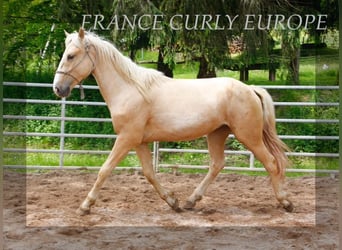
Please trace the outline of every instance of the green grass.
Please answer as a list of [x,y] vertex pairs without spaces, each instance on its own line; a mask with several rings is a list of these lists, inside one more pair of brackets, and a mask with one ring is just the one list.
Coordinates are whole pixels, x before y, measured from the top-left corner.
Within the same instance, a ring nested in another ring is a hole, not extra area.
[[[4,153],[4,165],[18,165],[41,166],[59,166],[59,162],[60,158],[59,154],[51,153],[26,153],[25,155],[21,153]],[[64,166],[77,166],[98,167],[102,165],[105,161],[108,155],[76,154],[64,154]],[[136,155],[129,155],[117,166],[140,166],[140,163]]]
[[[44,166],[59,166],[59,155],[50,153],[27,153],[26,155],[18,153],[4,153],[4,165],[11,165]],[[184,165],[191,165],[208,166],[210,161],[208,154],[180,153],[164,153],[160,155],[160,164],[170,164],[171,166]],[[302,157],[290,157],[292,163],[289,169],[321,169],[334,170],[338,169],[338,158],[324,158]],[[100,167],[105,161],[108,155],[90,155],[64,154],[64,167],[72,166],[87,167]],[[249,164],[249,156],[233,155],[227,155],[225,166],[244,167],[248,170]],[[117,166],[132,167],[136,167],[141,166],[139,161],[136,155],[129,155]],[[263,171],[263,166],[257,159],[254,164],[256,168],[261,168],[262,171],[258,172],[250,171],[241,171],[245,174],[254,175],[267,175],[267,173]],[[184,173],[206,173],[207,169],[185,169],[180,166],[177,171]],[[308,173],[287,173],[287,176],[297,177],[295,176],[312,175]],[[222,173],[240,173],[240,171],[222,170]],[[172,168],[161,168],[161,172],[172,172]]]

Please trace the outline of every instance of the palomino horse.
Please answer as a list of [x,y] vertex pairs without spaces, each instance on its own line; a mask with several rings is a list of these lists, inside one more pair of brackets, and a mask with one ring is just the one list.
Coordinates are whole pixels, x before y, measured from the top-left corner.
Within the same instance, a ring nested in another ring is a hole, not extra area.
[[178,200],[174,197],[172,193],[162,186],[156,177],[152,165],[152,158],[148,143],[155,141],[176,141],[191,140],[206,135],[211,162],[207,175],[187,200],[184,209],[192,209],[202,197],[210,184],[224,166],[224,145],[229,134],[233,133],[237,139],[256,155],[269,173],[276,198],[287,211],[293,211],[293,206],[283,189],[285,170],[288,160],[285,154],[286,146],[276,135],[274,107],[270,95],[264,90],[255,86],[248,86],[237,80],[229,78],[198,79],[194,80],[172,79],[155,70],[140,67],[124,56],[110,43],[91,33],[87,33],[81,28],[78,33],[67,34],[65,43],[66,48],[54,78],[53,87],[54,93],[60,97],[67,97],[75,86],[91,74],[95,77],[102,95],[109,109],[113,125],[118,135],[112,150],[99,172],[96,182],[77,211],[81,216],[90,212],[90,207],[95,203],[101,187],[114,168],[127,154],[134,147],[142,165],[143,173],[156,190],[162,199],[175,211],[180,211]]

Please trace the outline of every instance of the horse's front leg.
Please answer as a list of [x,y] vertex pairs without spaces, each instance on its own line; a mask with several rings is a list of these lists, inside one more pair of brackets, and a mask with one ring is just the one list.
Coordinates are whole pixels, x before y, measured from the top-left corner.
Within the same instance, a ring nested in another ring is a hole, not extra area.
[[98,196],[100,188],[101,188],[104,182],[111,173],[116,166],[127,154],[132,147],[131,146],[130,139],[123,136],[118,136],[116,141],[110,154],[107,159],[104,163],[99,171],[97,179],[95,183],[85,199],[77,210],[78,215],[85,215],[90,213],[90,208],[95,202]]
[[174,198],[173,193],[167,190],[163,187],[162,187],[160,183],[156,177],[153,167],[151,153],[148,144],[144,143],[135,148],[142,165],[143,173],[147,179],[153,186],[156,190],[161,198],[166,201],[167,204],[174,210],[178,212],[180,211],[178,199]]

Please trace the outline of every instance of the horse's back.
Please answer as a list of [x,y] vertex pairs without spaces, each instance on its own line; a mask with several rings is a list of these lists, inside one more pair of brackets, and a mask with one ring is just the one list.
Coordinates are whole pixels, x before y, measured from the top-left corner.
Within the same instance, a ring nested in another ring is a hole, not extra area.
[[185,98],[194,101],[200,101],[207,98],[205,96],[212,98],[219,96],[222,94],[227,95],[240,95],[243,93],[250,91],[250,87],[247,85],[235,79],[226,77],[221,77],[217,78],[190,79],[170,79],[158,85],[154,88],[153,95],[152,99],[157,100],[163,98],[181,99]]

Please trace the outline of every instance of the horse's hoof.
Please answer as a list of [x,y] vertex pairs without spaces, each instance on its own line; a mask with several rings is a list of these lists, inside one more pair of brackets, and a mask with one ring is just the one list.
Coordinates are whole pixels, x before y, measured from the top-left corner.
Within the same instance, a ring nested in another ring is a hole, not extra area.
[[86,209],[79,207],[76,211],[77,214],[81,216],[84,216],[90,214],[90,209]]
[[176,212],[178,213],[183,211],[182,210],[179,206],[179,202],[178,199],[175,199],[173,205],[170,207]]
[[184,210],[182,208],[178,207],[177,208],[173,208],[174,211],[178,213],[184,212]]
[[189,210],[193,210],[194,206],[195,208],[195,203],[190,201],[187,201],[183,207],[184,209]]
[[288,204],[284,205],[283,204],[284,209],[288,212],[293,212],[294,211],[294,207],[292,203],[293,202],[288,201]]

